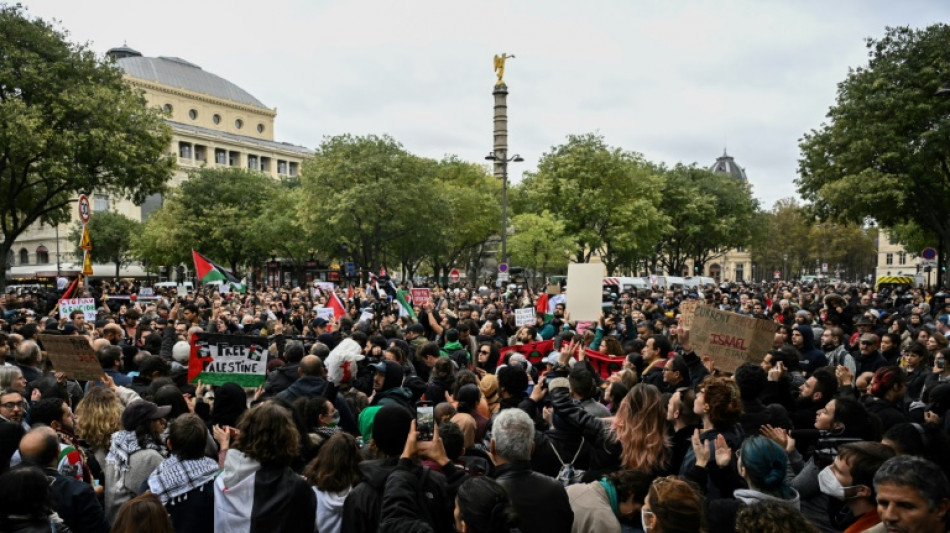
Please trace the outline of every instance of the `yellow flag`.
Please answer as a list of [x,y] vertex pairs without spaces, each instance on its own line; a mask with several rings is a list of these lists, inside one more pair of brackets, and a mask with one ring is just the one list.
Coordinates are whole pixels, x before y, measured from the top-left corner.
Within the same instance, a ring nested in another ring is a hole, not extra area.
[[87,225],[83,225],[83,230],[80,244],[80,248],[89,252],[92,248],[91,241]]

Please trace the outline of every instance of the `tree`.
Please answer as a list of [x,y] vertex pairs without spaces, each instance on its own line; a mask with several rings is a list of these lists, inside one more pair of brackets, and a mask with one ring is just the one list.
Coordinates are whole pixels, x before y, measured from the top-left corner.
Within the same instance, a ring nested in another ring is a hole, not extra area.
[[[115,278],[119,278],[121,266],[133,260],[132,245],[133,236],[140,232],[142,224],[124,215],[110,211],[96,213],[91,217],[88,226],[89,233],[92,244],[92,249],[90,253],[92,261],[100,263],[112,262],[116,265]],[[82,236],[82,224],[77,222],[70,231],[69,236],[70,241],[77,244],[75,252],[77,258],[81,261],[85,252],[78,246]]]
[[836,103],[827,114],[827,122],[805,134],[800,144],[798,189],[803,198],[811,203],[821,217],[862,223],[870,217],[886,228],[894,228],[909,222],[937,236],[944,249],[950,248],[950,219],[945,215],[950,209],[950,98],[935,96],[936,91],[950,80],[950,25],[937,24],[920,30],[905,27],[889,28],[882,39],[867,39],[869,64],[851,70],[839,85]]
[[416,225],[436,223],[439,213],[417,211],[415,207],[431,189],[427,185],[426,166],[422,160],[410,154],[390,136],[365,136],[342,135],[325,139],[311,159],[304,162],[301,173],[301,197],[297,209],[302,222],[315,230],[315,245],[340,260],[353,259],[364,268],[375,270],[386,263],[389,244],[411,233]]
[[[549,212],[545,211],[540,214],[522,213],[512,218],[513,234],[509,239],[510,255],[513,263],[538,273],[544,278],[546,272],[559,271],[565,271],[570,258],[570,251],[572,247],[572,238],[565,234],[563,222],[556,220]],[[533,275],[530,283],[534,284]]]
[[64,32],[41,20],[28,17],[23,8],[17,6],[0,6],[0,171],[0,257],[6,258],[15,240],[34,222],[61,223],[69,219],[70,205],[78,193],[95,191],[114,194],[141,203],[149,195],[160,191],[171,177],[175,162],[165,154],[171,139],[170,131],[158,111],[147,107],[144,97],[125,83],[119,70],[100,61],[85,47],[67,42]]
[[641,155],[608,146],[601,135],[570,135],[566,144],[554,147],[540,159],[537,172],[526,177],[516,192],[516,212],[548,212],[564,225],[564,232],[575,239],[571,252],[577,262],[588,262],[595,253],[601,256],[609,275],[633,256],[644,255],[650,252],[658,236],[666,229],[667,219],[658,209],[662,179]]
[[727,174],[717,173],[692,165],[688,166],[680,164],[665,172],[660,209],[670,219],[670,224],[659,240],[658,248],[660,261],[669,275],[681,275],[689,258],[699,271],[703,271],[706,262],[724,253],[729,249],[748,245],[751,235],[754,216],[758,209],[758,203],[752,195],[748,184]]
[[[139,255],[153,265],[170,265],[191,262],[191,250],[194,249],[211,258],[227,263],[234,272],[249,259],[269,253],[272,248],[257,238],[257,229],[254,224],[258,215],[275,200],[277,185],[271,178],[258,172],[232,168],[203,168],[195,171],[166,197],[165,204],[149,218],[139,239],[135,239],[134,246]],[[292,204],[285,209],[295,209]]]

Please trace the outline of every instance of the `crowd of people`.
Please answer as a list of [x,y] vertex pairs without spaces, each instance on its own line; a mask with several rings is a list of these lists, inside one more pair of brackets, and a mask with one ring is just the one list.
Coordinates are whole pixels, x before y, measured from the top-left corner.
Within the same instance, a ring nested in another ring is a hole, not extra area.
[[[190,295],[161,290],[152,298],[132,298],[137,286],[100,284],[79,289],[97,303],[94,321],[78,311],[59,318],[54,298],[8,295],[0,312],[0,531],[23,532],[428,532],[772,532],[949,531],[948,432],[950,425],[950,294],[913,289],[879,292],[863,285],[779,283],[764,285],[728,284],[690,289],[639,291],[605,287],[599,321],[573,321],[562,298],[519,287],[430,287],[428,299],[407,310],[390,279],[382,278],[365,287],[335,287],[335,295],[311,288],[267,288],[242,294],[204,289]],[[694,349],[679,306],[687,300],[775,323],[773,348],[728,372]],[[187,381],[191,343],[204,332],[254,337],[268,348],[266,375],[258,388]],[[104,373],[97,381],[79,382],[54,368],[40,343],[42,335],[87,335]],[[346,313],[328,321],[320,310],[339,298]],[[345,370],[331,363],[343,351],[358,354]],[[516,322],[516,309],[535,308],[533,323]]]

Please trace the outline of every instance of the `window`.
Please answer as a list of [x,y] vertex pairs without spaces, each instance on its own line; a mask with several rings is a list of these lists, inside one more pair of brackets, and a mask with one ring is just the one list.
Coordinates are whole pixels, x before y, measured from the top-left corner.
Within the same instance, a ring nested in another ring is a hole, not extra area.
[[[742,253],[744,252],[744,247],[742,246],[738,246],[736,249],[737,252]],[[740,277],[739,279],[741,279]]]
[[907,256],[906,252],[901,251],[903,252],[899,252],[898,257],[899,266],[900,265],[906,265],[907,260]]
[[227,164],[227,154],[226,150],[222,149],[215,149],[215,163],[218,164],[223,165]]
[[109,199],[107,195],[96,194],[93,198],[93,212],[105,212],[109,210]]
[[173,106],[170,104],[166,103],[162,108],[164,112],[170,115],[172,114],[173,110]]
[[44,246],[40,245],[36,250],[37,260],[36,259],[37,264],[48,264],[49,260],[48,249]]
[[19,264],[22,265],[28,265],[29,263],[29,256],[28,252],[25,248],[20,250],[19,255]]
[[241,119],[236,119],[234,124],[237,129],[241,129],[243,126],[243,120]]
[[247,158],[247,167],[248,169],[257,170],[258,168],[258,156],[249,154]]
[[192,120],[196,120],[198,116],[198,113],[196,109],[190,109],[189,112],[189,118]]
[[234,151],[230,151],[228,154],[228,162],[229,166],[239,166],[240,164],[241,155],[240,152]]
[[277,165],[277,173],[281,175],[285,175],[287,172],[287,162],[283,160],[278,160]]
[[257,126],[257,129],[258,133],[263,133],[265,129],[265,127],[263,124],[259,123]]
[[220,124],[221,120],[221,116],[218,114],[214,114],[212,118],[213,122],[215,125]]
[[289,175],[292,176],[297,176],[299,164],[296,162],[290,162],[289,167]]
[[194,156],[195,160],[203,162],[207,161],[207,147],[203,145],[199,145],[195,144],[194,147]]
[[740,282],[744,281],[744,263],[738,263],[735,268],[735,281]]
[[270,170],[270,165],[271,159],[268,157],[263,157],[263,155],[260,159],[260,170],[264,172],[269,172]]
[[191,159],[192,157],[191,153],[192,147],[190,143],[184,142],[179,142],[179,157],[183,159]]
[[893,263],[893,253],[887,253],[885,257],[885,264],[888,265],[892,265]]

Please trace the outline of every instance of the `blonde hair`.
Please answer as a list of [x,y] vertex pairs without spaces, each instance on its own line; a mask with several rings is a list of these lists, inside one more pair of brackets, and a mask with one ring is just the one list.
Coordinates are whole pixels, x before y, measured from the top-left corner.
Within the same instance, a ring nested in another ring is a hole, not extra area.
[[655,386],[647,384],[637,384],[628,393],[620,404],[612,424],[613,438],[621,444],[621,467],[629,469],[651,471],[663,469],[669,454],[666,414],[661,399],[661,394]]
[[77,417],[76,431],[77,435],[89,443],[93,449],[108,449],[111,442],[111,437],[113,433],[122,429],[121,418],[123,407],[117,395],[110,389],[103,387],[91,387],[76,408],[75,413]]

